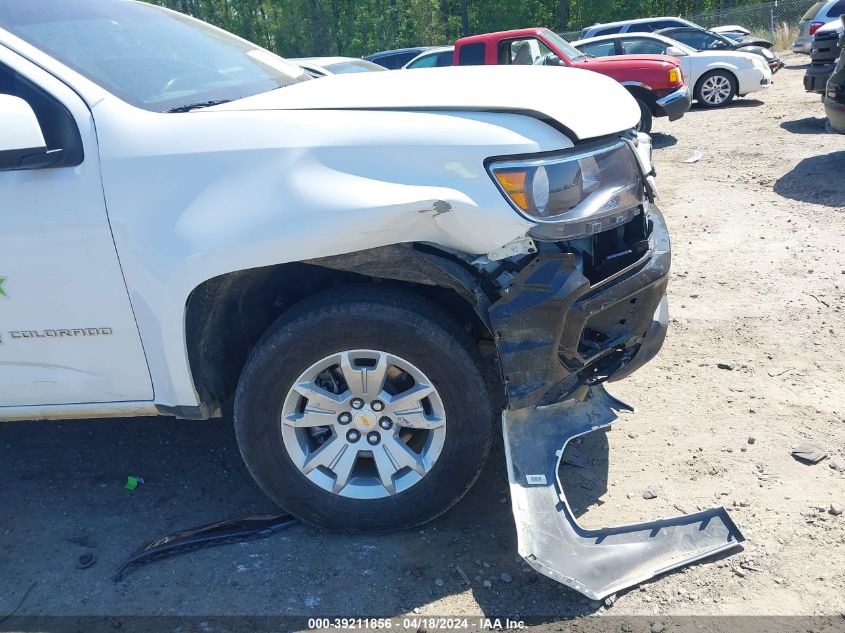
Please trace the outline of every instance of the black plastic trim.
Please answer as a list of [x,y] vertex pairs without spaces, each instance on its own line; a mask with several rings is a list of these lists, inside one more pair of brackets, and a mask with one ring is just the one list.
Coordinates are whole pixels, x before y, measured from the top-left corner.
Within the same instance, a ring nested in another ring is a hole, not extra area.
[[[609,281],[605,280],[594,288],[580,270],[577,255],[560,251],[551,244],[541,244],[539,253],[521,270],[489,310],[510,408],[515,409],[558,401],[582,385],[609,380],[635,359],[644,347],[652,357],[658,351],[666,327],[654,329],[656,313],[665,296],[671,258],[668,231],[659,210],[650,204],[649,214],[652,222],[651,249],[648,255]],[[588,330],[601,332],[604,337],[601,343],[591,346],[591,354],[585,354],[582,340]]]

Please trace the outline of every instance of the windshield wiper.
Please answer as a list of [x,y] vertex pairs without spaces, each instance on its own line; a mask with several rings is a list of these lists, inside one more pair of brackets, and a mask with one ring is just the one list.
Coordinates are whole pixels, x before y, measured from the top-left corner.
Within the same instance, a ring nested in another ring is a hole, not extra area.
[[195,109],[199,109],[231,102],[230,98],[225,100],[213,100],[179,106],[165,111],[168,113],[175,113],[188,112]]

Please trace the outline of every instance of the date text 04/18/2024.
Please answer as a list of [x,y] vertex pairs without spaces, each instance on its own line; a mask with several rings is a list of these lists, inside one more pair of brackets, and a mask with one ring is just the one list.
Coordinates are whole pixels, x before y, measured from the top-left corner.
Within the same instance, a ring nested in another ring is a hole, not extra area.
[[506,618],[490,618],[486,617],[470,618],[461,617],[457,618],[414,616],[400,619],[396,618],[312,618],[308,620],[308,629],[315,630],[325,629],[346,630],[412,630],[416,631],[421,629],[429,631],[434,630],[518,630],[526,628],[524,621]]

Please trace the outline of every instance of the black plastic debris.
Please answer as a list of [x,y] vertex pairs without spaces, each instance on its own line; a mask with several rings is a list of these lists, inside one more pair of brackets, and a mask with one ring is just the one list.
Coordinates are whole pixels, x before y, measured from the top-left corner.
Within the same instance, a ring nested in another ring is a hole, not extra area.
[[113,579],[115,583],[121,581],[129,570],[140,565],[197,549],[270,536],[297,523],[298,519],[288,514],[266,516],[252,516],[237,520],[227,520],[175,533],[155,539],[134,553],[123,565]]

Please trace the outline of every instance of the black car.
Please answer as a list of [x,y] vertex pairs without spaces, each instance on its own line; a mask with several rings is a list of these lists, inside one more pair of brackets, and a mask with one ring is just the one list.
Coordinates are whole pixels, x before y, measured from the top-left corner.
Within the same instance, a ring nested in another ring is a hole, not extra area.
[[769,50],[773,49],[773,43],[770,41],[751,34],[747,34],[736,32],[712,32],[730,39],[733,43],[738,43],[743,46],[760,46]]
[[738,35],[739,39],[735,39],[726,35],[701,28],[689,27],[673,27],[656,31],[661,35],[671,38],[697,50],[730,50],[746,52],[760,56],[764,58],[773,74],[784,66],[784,62],[771,50],[772,44],[766,40],[752,36]]
[[826,90],[823,98],[825,110],[831,127],[834,131],[845,133],[845,50],[841,50],[839,57],[834,70],[827,83]]
[[422,46],[420,47],[414,47],[378,52],[364,57],[363,59],[380,65],[388,69],[393,70],[402,68],[405,64],[420,54],[432,48],[429,46]]
[[842,29],[837,30],[826,29],[816,32],[810,53],[810,64],[807,69],[804,78],[804,87],[807,92],[824,93],[828,79],[833,72],[843,47],[843,40]]

